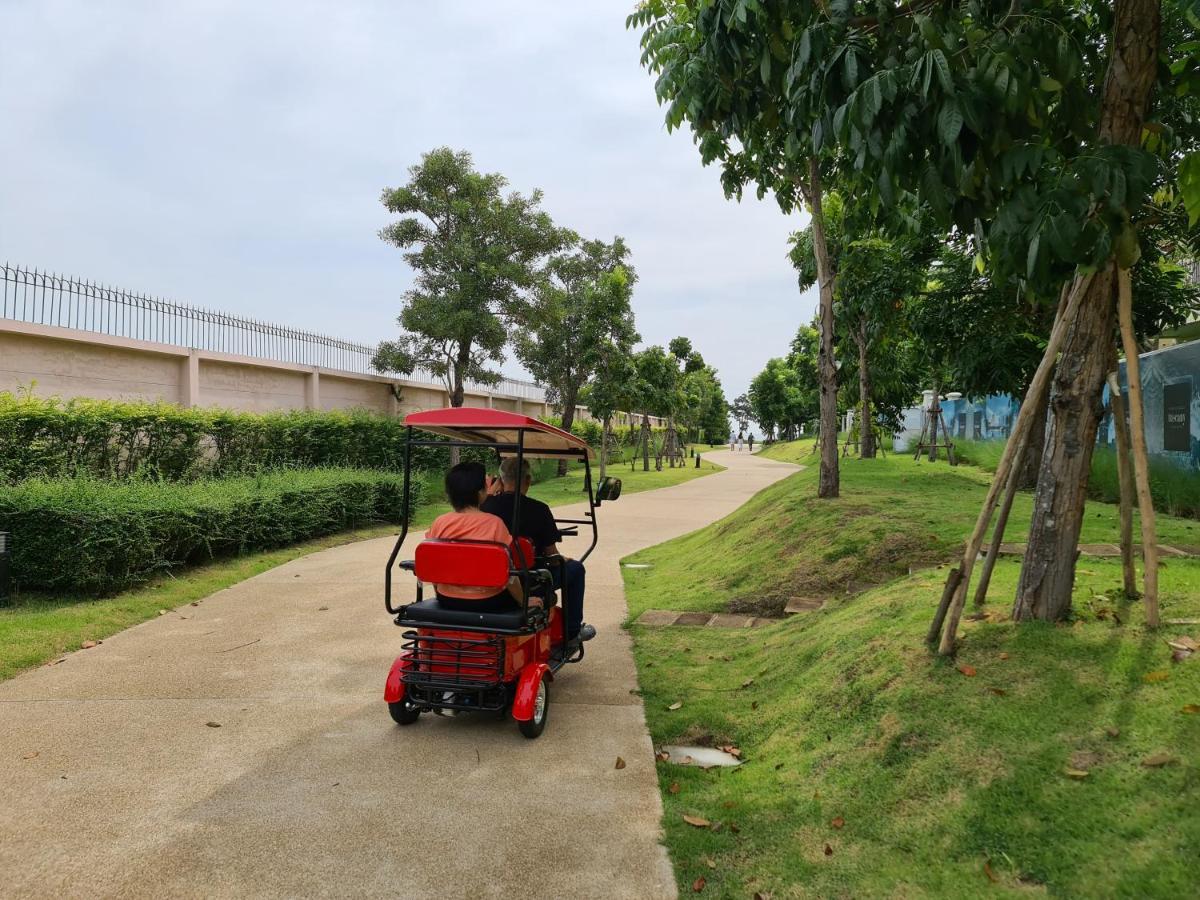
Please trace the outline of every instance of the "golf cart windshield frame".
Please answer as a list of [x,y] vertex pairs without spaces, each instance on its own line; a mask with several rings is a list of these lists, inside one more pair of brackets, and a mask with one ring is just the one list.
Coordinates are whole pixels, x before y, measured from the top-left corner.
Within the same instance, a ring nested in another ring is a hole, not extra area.
[[[597,504],[591,474],[592,450],[582,439],[533,418],[492,410],[476,410],[476,420],[465,419],[469,409],[460,407],[443,410],[409,414],[405,419],[406,426],[403,471],[403,519],[401,531],[389,556],[385,572],[385,607],[390,614],[398,614],[401,608],[392,604],[392,573],[409,530],[411,515],[411,473],[413,447],[460,448],[488,447],[495,450],[498,459],[515,455],[519,472],[527,458],[579,459],[584,462],[588,508],[582,519],[555,519],[556,524],[591,526],[592,540],[579,559],[584,562],[598,544],[598,528],[595,512]],[[515,540],[519,533],[522,494],[519,489],[515,495],[511,530]],[[529,585],[529,562],[523,553],[516,553],[517,563],[527,598]],[[496,440],[486,432],[497,429],[512,434],[515,440]],[[413,439],[416,428],[439,435],[436,439]],[[527,447],[527,436],[537,434],[538,447]]]

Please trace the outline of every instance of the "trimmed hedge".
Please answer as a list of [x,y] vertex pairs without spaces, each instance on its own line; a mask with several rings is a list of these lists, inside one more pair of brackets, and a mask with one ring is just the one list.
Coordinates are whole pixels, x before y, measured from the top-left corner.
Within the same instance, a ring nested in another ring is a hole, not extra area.
[[[140,475],[174,481],[217,475],[247,474],[275,468],[342,467],[399,471],[403,461],[405,427],[399,418],[363,411],[293,411],[261,414],[212,409],[186,409],[166,403],[121,402],[84,399],[64,400],[0,392],[0,481],[81,476],[109,479]],[[414,468],[442,470],[448,465],[449,451],[417,447],[413,454]]]
[[[399,523],[403,516],[402,479],[396,475],[360,470],[318,469],[307,471],[277,471],[255,477],[232,477],[189,483],[169,483],[144,480],[108,481],[92,478],[31,479],[12,486],[0,486],[0,530],[13,533],[13,573],[19,587],[97,595],[117,591],[175,567],[234,553],[277,547],[371,523]],[[421,480],[413,480],[413,506],[420,504]]]

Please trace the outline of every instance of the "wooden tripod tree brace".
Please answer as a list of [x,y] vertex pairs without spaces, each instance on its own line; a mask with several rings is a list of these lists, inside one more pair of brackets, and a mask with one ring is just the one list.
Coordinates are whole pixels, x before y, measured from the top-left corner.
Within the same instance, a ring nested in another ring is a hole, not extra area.
[[1148,457],[1145,436],[1138,350],[1132,323],[1132,296],[1130,275],[1128,269],[1118,268],[1118,307],[1121,336],[1126,359],[1127,380],[1129,389],[1130,433],[1135,481],[1137,491],[1142,537],[1144,602],[1148,627],[1157,628],[1159,624],[1158,595],[1158,549],[1155,517],[1149,484]]
[[1020,473],[1025,453],[1021,452],[1021,458],[1014,459],[1011,472],[1008,479],[1004,499],[994,528],[992,537],[974,598],[974,606],[976,610],[983,610],[991,576],[1002,545],[1004,534],[1020,477]]
[[953,595],[938,651],[942,655],[950,655],[954,652],[957,629],[975,561],[994,510],[1001,486],[1005,485],[1014,467],[1013,460],[1024,454],[1030,428],[1035,415],[1036,399],[1046,390],[1060,349],[1083,296],[1094,276],[1089,273],[1076,278],[1065,306],[1060,304],[1043,357],[1034,376],[1018,414],[1017,421],[1003,453],[974,529],[966,544],[961,564],[961,579]]
[[1129,428],[1126,418],[1125,405],[1115,371],[1106,376],[1110,394],[1110,404],[1116,432],[1119,484],[1119,509],[1120,541],[1123,575],[1123,587],[1126,598],[1132,600],[1139,596],[1135,563],[1132,530],[1133,515],[1132,510],[1135,492],[1134,478],[1129,440]]

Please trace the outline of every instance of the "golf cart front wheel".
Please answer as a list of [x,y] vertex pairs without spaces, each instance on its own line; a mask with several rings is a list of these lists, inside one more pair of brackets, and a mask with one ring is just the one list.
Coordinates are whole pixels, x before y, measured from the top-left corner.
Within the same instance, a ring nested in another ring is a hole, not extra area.
[[546,723],[549,702],[547,681],[544,677],[539,683],[537,694],[535,699],[532,718],[527,721],[518,721],[518,727],[522,735],[529,739],[538,738],[542,733]]
[[420,713],[420,709],[412,705],[406,700],[401,700],[388,704],[390,714],[392,718],[398,725],[405,726],[413,724],[418,720]]

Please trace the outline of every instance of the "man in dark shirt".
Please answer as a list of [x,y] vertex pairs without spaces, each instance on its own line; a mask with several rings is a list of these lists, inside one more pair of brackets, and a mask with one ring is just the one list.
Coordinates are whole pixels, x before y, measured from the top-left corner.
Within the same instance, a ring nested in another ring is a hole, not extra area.
[[[560,555],[557,544],[561,537],[549,505],[527,496],[532,480],[528,462],[522,459],[522,472],[518,475],[517,458],[509,457],[501,462],[502,492],[488,497],[480,508],[485,512],[498,516],[515,535],[528,538],[534,546],[535,554],[540,557]],[[563,588],[566,637],[568,641],[586,641],[595,636],[595,628],[583,622],[583,609],[586,573],[582,563],[573,559],[565,559],[565,566],[553,565],[548,567],[553,576],[555,589]],[[518,490],[521,496],[518,530],[513,531],[513,514]]]

